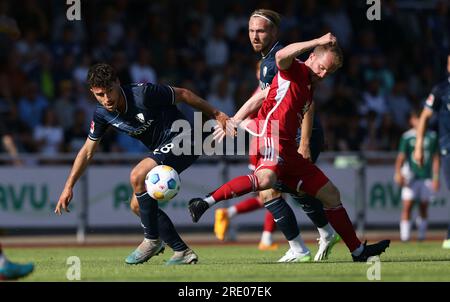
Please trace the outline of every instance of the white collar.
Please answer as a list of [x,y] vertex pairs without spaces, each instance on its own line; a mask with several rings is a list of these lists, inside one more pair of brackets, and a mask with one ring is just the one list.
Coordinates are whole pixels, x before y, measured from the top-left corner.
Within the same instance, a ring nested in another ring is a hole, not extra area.
[[279,42],[278,40],[272,47],[270,50],[265,56],[261,54],[262,55],[262,59],[265,59],[272,51]]

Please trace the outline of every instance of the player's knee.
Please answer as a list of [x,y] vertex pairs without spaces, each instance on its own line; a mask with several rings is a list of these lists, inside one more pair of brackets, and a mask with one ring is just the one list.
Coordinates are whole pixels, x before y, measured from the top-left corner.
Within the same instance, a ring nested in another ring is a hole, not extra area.
[[273,189],[267,189],[269,190],[260,191],[259,198],[262,203],[263,204],[268,201],[272,200],[281,196],[281,192],[278,191]]
[[271,170],[270,172],[264,171],[265,172],[257,173],[256,176],[258,180],[259,189],[261,190],[265,190],[270,188],[275,184],[276,180],[276,175]]
[[341,200],[340,193],[336,186],[332,183],[328,182],[325,186],[320,189],[316,196],[316,198],[320,200],[326,208],[331,208],[339,206],[341,204]]
[[141,192],[145,191],[145,179],[147,172],[142,169],[140,169],[136,167],[136,168],[133,169],[130,174],[130,183],[132,187],[135,192]]

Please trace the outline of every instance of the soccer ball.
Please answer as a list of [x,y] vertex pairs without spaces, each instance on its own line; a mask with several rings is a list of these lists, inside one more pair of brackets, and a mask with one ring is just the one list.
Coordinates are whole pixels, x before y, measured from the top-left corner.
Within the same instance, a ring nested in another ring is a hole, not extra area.
[[149,195],[154,199],[161,202],[168,201],[177,195],[180,189],[180,184],[181,184],[179,176],[176,170],[169,166],[165,165],[158,165],[151,170],[146,176],[145,181],[146,188]]

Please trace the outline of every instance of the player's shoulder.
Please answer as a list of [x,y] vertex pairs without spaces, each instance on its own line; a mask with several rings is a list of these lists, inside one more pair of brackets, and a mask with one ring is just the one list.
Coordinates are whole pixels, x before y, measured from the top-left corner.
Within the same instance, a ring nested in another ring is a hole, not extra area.
[[412,129],[410,129],[406,131],[402,134],[402,139],[406,140],[414,138],[416,135],[416,131],[413,127]]
[[434,94],[438,94],[447,92],[448,94],[450,91],[450,78],[448,79],[446,79],[438,83],[434,86],[433,85],[432,92]]
[[277,42],[274,46],[273,50],[274,52],[274,56],[276,53],[277,52],[283,48],[284,48],[284,45],[279,42]]

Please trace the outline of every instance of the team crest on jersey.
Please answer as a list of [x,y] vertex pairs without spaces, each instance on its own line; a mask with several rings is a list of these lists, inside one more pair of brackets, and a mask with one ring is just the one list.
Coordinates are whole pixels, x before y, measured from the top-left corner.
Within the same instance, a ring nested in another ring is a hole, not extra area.
[[263,76],[265,77],[267,73],[267,66],[264,66],[263,69]]
[[430,94],[426,100],[426,105],[431,106],[429,107],[433,106],[434,100],[434,95],[432,94]]
[[90,129],[90,133],[93,134],[95,129],[95,122],[93,121],[91,121]]
[[145,119],[143,113],[138,113],[136,116],[136,118],[139,122],[144,123],[145,123]]

